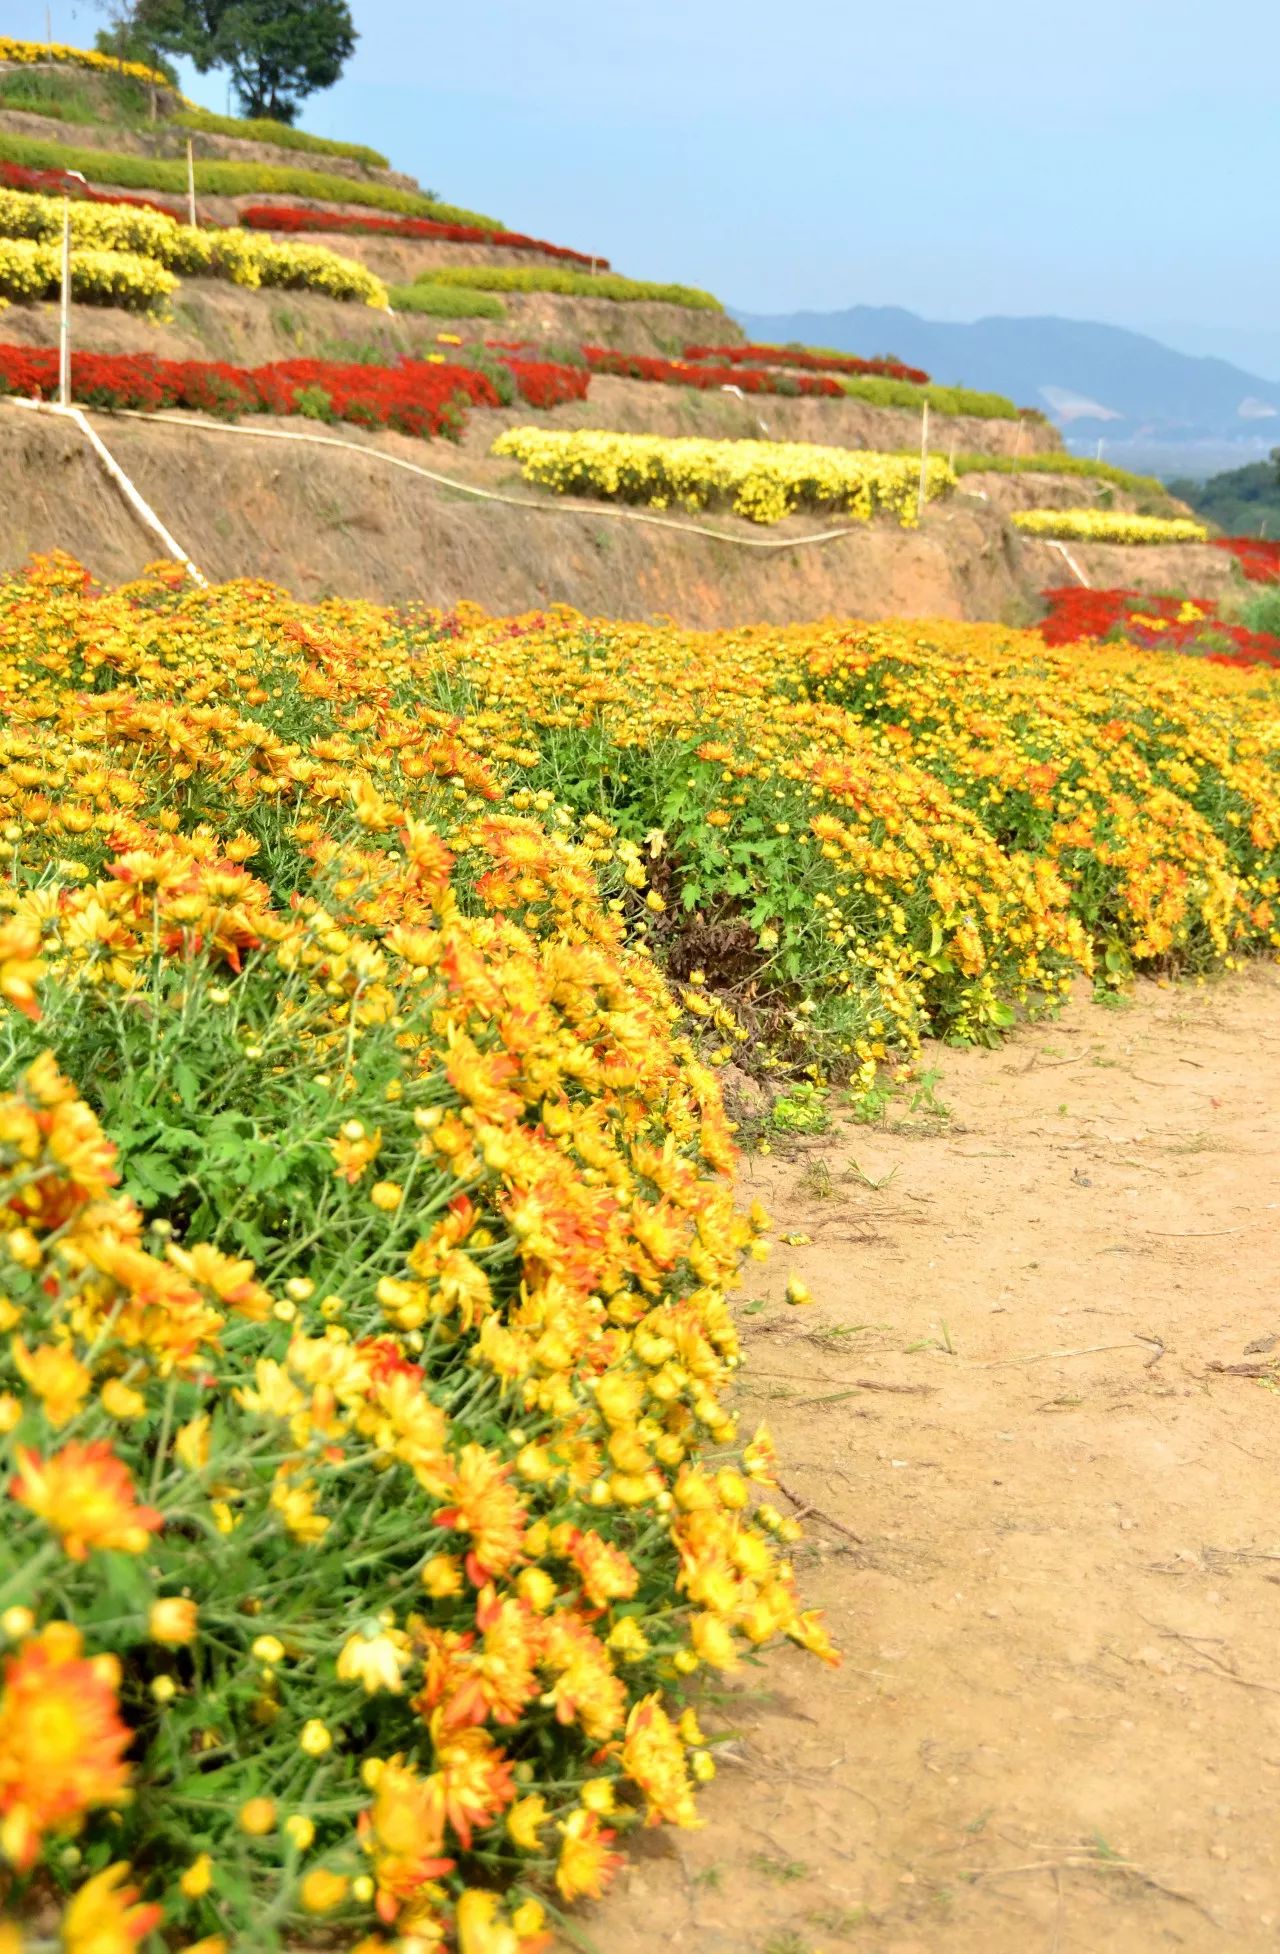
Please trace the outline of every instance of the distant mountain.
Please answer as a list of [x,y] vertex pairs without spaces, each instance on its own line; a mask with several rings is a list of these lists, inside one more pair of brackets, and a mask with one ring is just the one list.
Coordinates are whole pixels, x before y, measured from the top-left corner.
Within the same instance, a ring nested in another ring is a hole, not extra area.
[[1280,440],[1280,386],[1223,360],[1180,353],[1147,336],[1105,324],[1052,317],[989,317],[970,323],[932,322],[901,308],[857,306],[841,312],[776,315],[736,312],[734,316],[755,339],[771,342],[797,341],[865,354],[890,353],[928,370],[940,382],[998,391],[1047,413],[1063,430],[1068,447],[1092,453],[1100,437],[1109,458],[1160,472],[1199,475],[1263,458]]

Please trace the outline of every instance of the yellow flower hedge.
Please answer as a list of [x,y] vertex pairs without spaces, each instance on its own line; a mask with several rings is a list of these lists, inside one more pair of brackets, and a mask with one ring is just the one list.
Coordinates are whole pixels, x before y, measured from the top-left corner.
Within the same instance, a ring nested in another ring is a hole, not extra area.
[[715,1771],[684,1686],[781,1633],[827,1656],[822,1627],[798,1606],[785,1548],[797,1529],[770,1500],[767,1436],[740,1447],[724,1396],[738,1358],[728,1299],[764,1219],[734,1215],[729,1133],[713,1076],[682,1033],[662,976],[601,897],[593,860],[549,801],[507,794],[508,764],[459,736],[453,704],[417,674],[421,643],[372,606],[306,607],[249,583],[190,597],[164,576],[98,599],[63,561],[0,588],[0,1401],[0,1916],[61,1897],[66,1948],[126,1948],[162,1920],[170,1943],[267,1948],[313,1941],[316,1918],[374,1947],[542,1949],[542,1890],[566,1903],[608,1882],[617,1835],[643,1822],[693,1823],[695,1784]]
[[[141,311],[161,309],[178,286],[178,278],[153,259],[131,252],[76,248],[71,255],[72,294],[75,301]],[[61,245],[0,237],[0,301],[33,302],[58,295],[61,282]]]
[[[200,230],[179,223],[162,212],[121,205],[74,202],[69,205],[73,247],[132,253],[150,259],[174,272],[225,278],[245,287],[270,286],[314,290],[339,300],[356,300],[384,310],[388,303],[386,286],[363,265],[316,244],[272,241],[238,229]],[[56,242],[62,235],[63,203],[42,195],[0,188],[0,238]]]
[[[565,432],[523,427],[507,431],[494,442],[491,453],[518,459],[526,479],[558,493],[615,499],[660,508],[674,506],[693,511],[723,506],[757,523],[772,524],[801,509],[836,511],[859,520],[890,513],[905,527],[916,521],[919,465],[913,458],[797,443],[653,436],[589,430]],[[957,479],[944,460],[929,458],[925,487],[931,499],[949,492]]]
[[1208,540],[1208,530],[1199,523],[1183,518],[1164,518],[1087,508],[1071,510],[1027,510],[1014,512],[1011,519],[1016,529],[1033,536],[1076,541],[1138,544],[1181,543],[1202,543]]
[[92,50],[81,49],[63,44],[49,44],[0,35],[0,62],[20,64],[68,64],[127,77],[168,89],[173,86],[165,75],[142,64]]
[[1039,634],[983,624],[760,628],[710,634],[559,618],[511,626],[466,612],[434,651],[447,696],[467,703],[462,736],[516,768],[523,788],[570,805],[617,901],[644,903],[639,926],[673,971],[703,970],[706,987],[681,986],[681,998],[712,1035],[715,1063],[746,1051],[874,1080],[877,1062],[934,1034],[989,1041],[1020,1009],[1052,1004],[1081,973],[1111,984],[1141,966],[1203,968],[1280,947],[1280,679],[1168,654],[1045,645]]

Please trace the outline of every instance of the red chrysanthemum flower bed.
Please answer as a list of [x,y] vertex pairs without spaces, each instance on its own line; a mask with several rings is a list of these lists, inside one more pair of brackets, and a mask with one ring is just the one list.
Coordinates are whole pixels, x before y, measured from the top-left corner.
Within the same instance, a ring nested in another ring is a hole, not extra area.
[[610,268],[609,260],[513,232],[426,219],[356,215],[329,209],[274,204],[248,206],[240,211],[240,222],[249,228],[297,234],[311,232],[365,234],[483,244],[534,251],[547,256],[606,271]]
[[581,348],[591,370],[642,380],[711,390],[731,386],[752,394],[798,394],[840,397],[842,390],[835,380],[823,374],[784,375],[763,369],[728,365],[705,365],[659,357],[629,354],[590,345]]
[[521,397],[533,407],[549,408],[563,402],[586,399],[591,378],[589,370],[549,361],[506,356],[503,362],[511,373]]
[[1229,551],[1235,557],[1246,579],[1257,582],[1280,582],[1280,541],[1243,537],[1212,538],[1215,546]]
[[[85,352],[72,355],[72,393],[79,403],[106,408],[151,411],[181,407],[227,418],[254,411],[288,415],[300,412],[418,436],[457,435],[464,424],[467,405],[499,407],[501,398],[491,378],[465,365],[406,360],[394,367],[299,358],[248,369],[218,362],[164,360],[151,355],[106,355]],[[548,362],[511,360],[508,364],[518,391],[531,406],[547,406],[586,395],[589,373]],[[49,397],[58,387],[57,350],[0,346],[0,392]]]
[[711,346],[694,344],[685,347],[685,357],[692,360],[715,360],[736,365],[781,366],[821,372],[842,373],[857,376],[879,376],[923,385],[928,383],[930,376],[925,372],[892,358],[863,359],[853,355],[825,354],[812,351],[761,344],[750,344],[743,346]]
[[1220,663],[1243,667],[1258,665],[1280,666],[1280,636],[1223,621],[1211,599],[1150,596],[1127,589],[1098,590],[1071,585],[1043,592],[1050,613],[1038,628],[1048,645],[1060,646],[1088,639],[1121,641],[1139,648],[1183,651]]
[[0,187],[28,192],[64,195],[74,200],[155,210],[182,221],[186,221],[186,212],[171,204],[146,196],[98,190],[68,172],[37,169],[11,162],[0,161]]

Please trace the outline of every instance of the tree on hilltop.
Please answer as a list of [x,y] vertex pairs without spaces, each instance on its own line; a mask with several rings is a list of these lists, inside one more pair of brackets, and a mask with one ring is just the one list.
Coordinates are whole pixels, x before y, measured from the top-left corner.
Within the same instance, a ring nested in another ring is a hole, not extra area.
[[224,68],[229,74],[243,115],[293,123],[303,98],[336,82],[353,51],[357,37],[348,0],[126,0],[159,47],[191,58],[201,73]]

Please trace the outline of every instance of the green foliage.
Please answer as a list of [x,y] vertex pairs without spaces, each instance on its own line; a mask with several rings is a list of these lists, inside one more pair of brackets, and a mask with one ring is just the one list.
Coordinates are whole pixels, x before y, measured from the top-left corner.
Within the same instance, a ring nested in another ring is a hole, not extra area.
[[664,284],[630,279],[613,273],[592,274],[549,266],[464,266],[434,267],[423,275],[423,284],[457,286],[493,292],[539,292],[622,301],[652,301],[711,311],[721,311],[719,301],[704,291],[677,284]]
[[789,1088],[787,1092],[773,1101],[769,1117],[770,1125],[777,1131],[793,1134],[819,1134],[828,1129],[830,1122],[825,1093],[811,1081],[800,1081]]
[[61,72],[43,73],[37,69],[19,69],[0,76],[0,109],[47,116],[51,119],[76,121],[89,120],[94,110],[83,78]]
[[[497,220],[376,181],[342,178],[305,168],[200,159],[195,166],[197,192],[204,195],[233,196],[269,194],[327,203],[338,201],[396,213],[495,229],[501,227]],[[2,133],[0,137],[0,159],[39,169],[78,170],[91,182],[183,197],[187,189],[186,160],[127,154]]]
[[434,283],[394,286],[389,289],[390,304],[395,312],[420,314],[445,318],[478,318],[501,319],[506,315],[501,299],[489,293],[478,291],[471,292]]
[[323,138],[266,117],[242,118],[220,115],[198,107],[177,112],[170,120],[183,128],[202,133],[223,135],[242,140],[249,140],[316,154],[336,156],[381,169],[389,168],[388,159],[379,152],[364,145]]
[[926,400],[932,412],[948,415],[965,415],[982,418],[1020,419],[1020,411],[1011,401],[1000,395],[932,383],[925,385],[878,376],[842,376],[836,376],[847,395],[878,406],[910,408],[918,412]]
[[337,417],[334,412],[331,395],[319,384],[298,389],[294,397],[294,411],[304,417],[333,422]]
[[1241,620],[1249,630],[1280,636],[1280,586],[1252,586],[1241,608]]
[[1107,462],[1064,452],[1051,451],[1019,456],[968,454],[957,456],[953,465],[958,475],[980,472],[995,472],[1005,474],[1044,473],[1101,480],[1137,496],[1154,498],[1164,504],[1168,503],[1171,494],[1157,478],[1133,473]]
[[148,0],[164,18],[159,24],[159,42],[171,51],[189,55],[202,73],[214,68],[226,68],[245,114],[291,124],[303,97],[335,84],[353,51],[357,37],[347,0],[158,0]]
[[[152,6],[135,5],[131,18],[116,18],[108,28],[98,30],[95,37],[95,50],[120,60],[134,62],[162,73],[176,89],[178,82],[176,67],[160,53],[153,34],[149,31],[148,23],[156,9]],[[120,77],[124,82],[131,78]]]
[[1170,482],[1169,491],[1190,505],[1200,517],[1217,525],[1225,534],[1280,539],[1280,448],[1272,450],[1270,460],[1217,474],[1203,482],[1181,479]]

